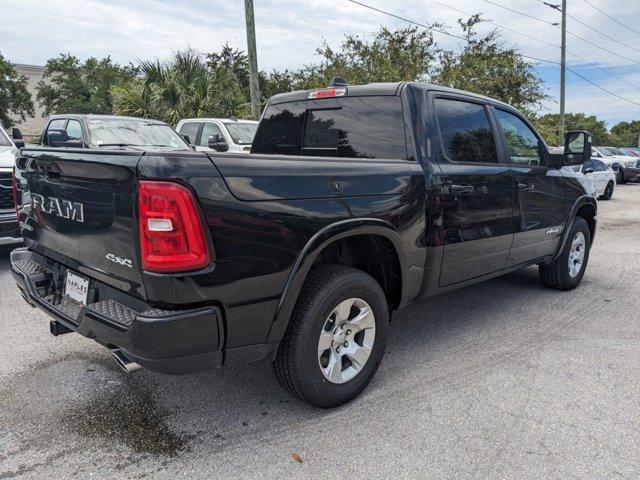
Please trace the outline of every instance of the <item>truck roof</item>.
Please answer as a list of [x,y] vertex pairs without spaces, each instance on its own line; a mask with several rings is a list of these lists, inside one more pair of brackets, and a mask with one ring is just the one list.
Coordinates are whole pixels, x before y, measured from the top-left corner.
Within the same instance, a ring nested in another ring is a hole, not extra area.
[[495,99],[470,92],[438,85],[416,82],[389,82],[385,83],[373,83],[362,85],[350,85],[331,87],[323,87],[315,89],[300,90],[278,94],[271,97],[269,103],[274,104],[305,100],[309,92],[320,90],[327,88],[347,88],[347,96],[388,96],[399,95],[403,88],[407,86],[411,88],[415,88],[433,91],[462,94],[498,104],[512,108],[507,104]]

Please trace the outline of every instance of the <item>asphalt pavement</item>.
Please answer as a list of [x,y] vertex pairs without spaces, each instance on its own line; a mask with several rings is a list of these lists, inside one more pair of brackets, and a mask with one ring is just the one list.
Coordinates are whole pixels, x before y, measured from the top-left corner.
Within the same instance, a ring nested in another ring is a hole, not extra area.
[[290,397],[279,387],[269,365],[231,368],[179,377],[166,376],[142,370],[126,375],[120,371],[107,350],[75,333],[55,338],[48,333],[48,316],[23,302],[9,271],[7,250],[0,253],[0,479],[233,478],[582,478],[640,478],[640,184],[620,185],[611,201],[600,202],[599,227],[586,275],[580,287],[572,292],[557,292],[542,287],[535,267],[412,305],[394,317],[387,351],[375,379],[357,400],[337,409],[321,411]]

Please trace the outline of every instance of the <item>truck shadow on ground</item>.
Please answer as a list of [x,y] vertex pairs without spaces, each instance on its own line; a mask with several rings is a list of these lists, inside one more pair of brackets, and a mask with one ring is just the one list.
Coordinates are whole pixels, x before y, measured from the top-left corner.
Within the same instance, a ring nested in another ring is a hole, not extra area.
[[[528,338],[556,328],[542,320],[534,326],[526,325],[513,306],[514,297],[524,306],[534,297],[546,295],[559,304],[566,304],[566,295],[543,288],[538,281],[537,269],[531,268],[415,304],[394,316],[386,355],[374,380],[358,399],[349,404],[333,410],[322,410],[309,406],[290,396],[278,386],[269,364],[234,367],[174,378],[142,370],[126,376],[113,362],[108,351],[81,337],[64,336],[61,340],[71,344],[72,350],[62,356],[51,358],[26,366],[26,370],[8,378],[0,388],[0,410],[4,410],[10,431],[17,435],[15,448],[0,458],[0,463],[14,455],[24,455],[31,449],[52,449],[54,437],[62,432],[76,437],[80,443],[93,442],[96,448],[114,449],[134,463],[140,455],[165,457],[186,454],[192,450],[234,448],[247,443],[248,436],[254,442],[288,431],[317,428],[319,419],[327,420],[343,414],[357,415],[373,408],[387,408],[397,394],[408,391],[417,383],[434,385],[454,381],[479,369],[490,368],[496,352],[486,352],[486,339],[500,335],[507,339],[519,338],[523,345],[501,344],[504,349],[525,348]],[[413,373],[407,369],[407,361],[414,366]],[[460,361],[461,357],[473,358],[468,362]],[[0,259],[3,268],[7,259]],[[44,324],[41,334],[47,335]]]

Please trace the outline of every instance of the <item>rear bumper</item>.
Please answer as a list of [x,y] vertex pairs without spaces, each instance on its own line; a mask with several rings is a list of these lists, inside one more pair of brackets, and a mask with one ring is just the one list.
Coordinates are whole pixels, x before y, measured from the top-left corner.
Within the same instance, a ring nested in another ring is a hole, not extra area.
[[22,247],[11,252],[11,266],[13,275],[26,301],[35,307],[39,307],[64,326],[109,348],[118,348],[133,361],[150,370],[170,374],[181,374],[204,370],[220,366],[223,358],[224,332],[221,310],[217,307],[209,306],[185,310],[159,310],[130,297],[95,279],[91,280],[88,305],[83,306],[67,299],[63,294],[63,288],[66,270],[62,265]]

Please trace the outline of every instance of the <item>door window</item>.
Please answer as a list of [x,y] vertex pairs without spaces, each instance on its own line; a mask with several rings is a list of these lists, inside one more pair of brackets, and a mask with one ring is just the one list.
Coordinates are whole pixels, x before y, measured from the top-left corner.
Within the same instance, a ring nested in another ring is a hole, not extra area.
[[69,120],[66,129],[68,140],[73,141],[82,141],[82,131],[80,122],[76,120]]
[[529,126],[519,117],[511,113],[501,110],[495,109],[496,117],[504,133],[507,149],[507,153],[510,163],[521,165],[541,165],[541,159],[539,149],[539,140],[537,136]]
[[595,160],[593,162],[595,169],[595,171],[600,172],[606,171],[606,168],[602,162]]
[[188,123],[184,123],[180,128],[179,133],[183,135],[188,135],[190,144],[195,144],[198,131],[201,124],[194,122],[190,122]]
[[220,139],[223,143],[226,140],[219,126],[214,123],[208,122],[204,124],[199,145],[201,146],[208,147],[208,142],[209,136],[216,134],[220,135]]
[[584,173],[588,170],[590,169],[595,171],[596,170],[594,161],[588,161],[584,163],[581,168],[582,173]]
[[485,107],[480,104],[463,101],[439,98],[435,100],[435,110],[442,141],[442,149],[445,157],[452,161],[462,162],[497,163],[497,151],[494,136]]

